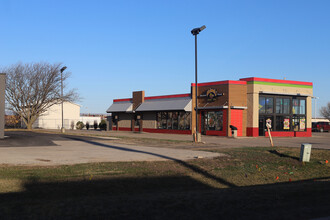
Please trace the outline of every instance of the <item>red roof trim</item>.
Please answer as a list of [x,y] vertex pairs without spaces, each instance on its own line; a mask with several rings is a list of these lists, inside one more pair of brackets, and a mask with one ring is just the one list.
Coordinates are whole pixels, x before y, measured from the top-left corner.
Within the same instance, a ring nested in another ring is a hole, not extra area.
[[127,98],[125,99],[114,99],[113,102],[119,102],[132,101],[132,99],[131,98]]
[[171,95],[155,96],[147,97],[143,98],[146,100],[159,99],[175,98],[185,97],[189,97],[192,95],[189,93],[185,94],[181,94]]
[[243,78],[239,80],[243,81],[247,81],[245,82],[254,81],[260,81],[265,82],[280,83],[289,84],[304,85],[311,86],[314,84],[311,82],[296,81],[288,80],[282,80],[274,79],[262,78],[254,77],[250,77],[248,78]]
[[[233,84],[244,85],[247,83],[244,81],[238,81],[230,80],[226,80],[224,81],[209,82],[203,83],[198,83],[198,87],[203,86],[221,85]],[[195,83],[191,83],[191,86],[195,86]]]

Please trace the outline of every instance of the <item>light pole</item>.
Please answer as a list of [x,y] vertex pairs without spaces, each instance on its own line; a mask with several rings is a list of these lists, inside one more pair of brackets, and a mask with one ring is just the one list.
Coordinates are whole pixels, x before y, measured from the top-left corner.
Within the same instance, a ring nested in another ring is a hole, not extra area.
[[61,120],[62,118],[62,123],[61,132],[64,133],[65,133],[64,123],[63,112],[63,72],[67,67],[65,66],[60,69],[61,75],[61,111],[62,115]]
[[317,103],[317,99],[319,99],[319,97],[312,96],[314,97],[312,97],[314,100],[314,119],[316,119]]
[[198,134],[198,104],[197,100],[198,96],[197,91],[197,81],[198,83],[197,76],[197,36],[200,32],[206,28],[206,26],[204,25],[201,27],[192,29],[191,32],[195,37],[195,109],[196,119],[195,138],[195,142],[200,142],[200,136]]

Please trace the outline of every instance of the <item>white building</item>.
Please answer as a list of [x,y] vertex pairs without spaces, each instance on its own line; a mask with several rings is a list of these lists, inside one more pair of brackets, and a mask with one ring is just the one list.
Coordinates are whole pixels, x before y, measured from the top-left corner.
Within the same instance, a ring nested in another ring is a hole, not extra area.
[[[35,121],[32,127],[34,128],[55,129],[60,129],[62,126],[62,113],[61,104],[58,104],[51,107]],[[80,105],[68,102],[64,102],[66,103],[63,103],[63,125],[65,129],[75,129],[76,125],[76,124],[80,119]]]

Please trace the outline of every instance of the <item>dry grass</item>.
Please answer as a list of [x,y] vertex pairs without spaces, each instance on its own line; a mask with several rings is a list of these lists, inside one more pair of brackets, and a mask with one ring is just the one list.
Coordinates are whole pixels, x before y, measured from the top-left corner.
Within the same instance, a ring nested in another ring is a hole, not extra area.
[[330,166],[324,162],[330,159],[330,151],[313,149],[310,163],[302,163],[298,161],[299,149],[289,148],[237,148],[231,149],[211,150],[227,154],[229,156],[210,159],[199,159],[188,161],[137,162],[126,162],[83,164],[69,166],[47,167],[40,167],[0,166],[0,219],[15,218],[53,218],[58,219],[69,218],[114,218],[118,219],[155,218],[163,219],[174,218],[196,219],[223,218],[268,218],[272,219],[285,218],[307,218],[329,216],[330,172]]

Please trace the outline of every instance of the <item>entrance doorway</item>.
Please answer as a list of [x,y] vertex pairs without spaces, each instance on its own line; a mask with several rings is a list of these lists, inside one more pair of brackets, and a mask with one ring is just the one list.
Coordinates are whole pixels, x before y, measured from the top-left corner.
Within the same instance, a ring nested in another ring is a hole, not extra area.
[[273,127],[274,123],[273,116],[260,116],[259,114],[259,136],[265,136],[265,132],[267,131],[266,122],[268,120],[270,120],[270,123]]
[[205,111],[201,111],[200,116],[200,124],[201,134],[206,135],[222,135],[223,127],[223,111],[215,110],[209,110]]
[[204,111],[202,111],[201,114],[201,134],[206,135],[206,129],[207,121],[207,117],[205,116],[206,112]]

